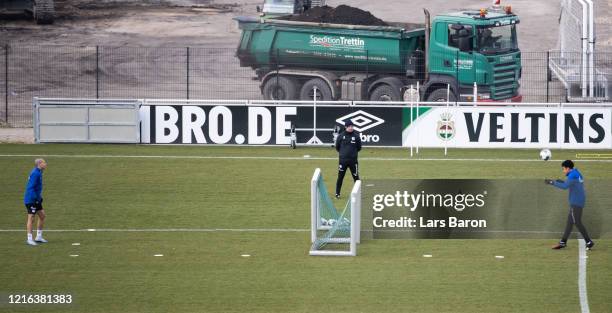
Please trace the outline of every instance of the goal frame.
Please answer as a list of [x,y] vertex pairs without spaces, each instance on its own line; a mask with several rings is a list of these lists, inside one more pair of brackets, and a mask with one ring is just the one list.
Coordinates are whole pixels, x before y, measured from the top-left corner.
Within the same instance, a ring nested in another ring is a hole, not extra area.
[[[360,241],[361,207],[361,193],[362,185],[360,180],[356,180],[349,197],[351,213],[350,222],[350,236],[342,238],[330,238],[325,243],[345,244],[349,244],[349,251],[320,250],[310,250],[308,255],[315,256],[356,256],[357,252],[357,245]],[[321,225],[321,217],[319,205],[319,180],[323,179],[321,169],[317,168],[314,173],[311,182],[311,244],[314,244],[320,231],[325,231],[330,230],[333,226]]]

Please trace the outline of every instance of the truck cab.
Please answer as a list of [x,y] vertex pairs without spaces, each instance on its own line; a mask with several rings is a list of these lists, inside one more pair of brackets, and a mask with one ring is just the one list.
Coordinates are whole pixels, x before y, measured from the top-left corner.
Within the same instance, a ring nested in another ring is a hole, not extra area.
[[293,14],[299,14],[303,12],[305,8],[305,0],[265,0],[262,8],[258,7],[258,11],[259,11],[265,15],[280,15],[278,16]]
[[300,14],[315,6],[321,6],[325,5],[325,0],[264,0],[263,7],[257,7],[258,12],[260,12],[262,16],[267,16],[271,17],[298,14]]
[[428,49],[428,70],[429,78],[425,86],[424,98],[433,101],[442,99],[431,94],[441,87],[446,88],[447,79],[460,100],[473,101],[474,82],[477,86],[478,101],[505,101],[520,102],[522,98],[519,93],[520,87],[519,80],[521,76],[521,54],[518,46],[516,26],[521,20],[508,9],[493,11],[483,10],[474,11],[461,11],[439,15],[434,18],[431,24],[431,31]]

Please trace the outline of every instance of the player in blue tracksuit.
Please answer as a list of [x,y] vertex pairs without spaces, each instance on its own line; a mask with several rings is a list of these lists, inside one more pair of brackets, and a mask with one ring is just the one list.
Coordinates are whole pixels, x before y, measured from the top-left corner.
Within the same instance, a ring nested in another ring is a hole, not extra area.
[[[36,246],[37,242],[44,243],[48,242],[42,236],[43,229],[46,216],[42,204],[43,200],[42,196],[43,186],[43,172],[47,167],[47,162],[43,159],[35,159],[35,167],[31,172],[29,176],[24,196],[24,202],[27,213],[27,222],[26,226],[27,236],[27,244]],[[37,235],[34,241],[32,239],[32,227],[34,222],[35,216],[38,216]]]
[[552,248],[555,249],[561,249],[566,247],[567,241],[574,225],[575,225],[582,235],[586,243],[586,247],[590,250],[594,245],[594,243],[589,236],[587,231],[581,220],[582,212],[585,204],[586,197],[584,187],[584,179],[582,175],[578,170],[574,168],[574,163],[570,160],[565,160],[561,165],[563,173],[567,176],[566,181],[546,179],[545,182],[558,188],[569,190],[569,212],[566,227],[562,238],[559,243]]

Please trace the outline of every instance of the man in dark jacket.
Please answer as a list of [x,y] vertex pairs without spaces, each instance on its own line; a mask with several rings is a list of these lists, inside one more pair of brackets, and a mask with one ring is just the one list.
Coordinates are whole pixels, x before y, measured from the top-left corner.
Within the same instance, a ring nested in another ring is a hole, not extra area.
[[361,149],[361,138],[359,133],[353,129],[353,124],[350,120],[345,123],[345,131],[338,135],[335,145],[336,150],[339,152],[339,169],[336,187],[335,197],[339,198],[346,169],[349,168],[353,177],[354,182],[355,181],[359,180],[358,167],[358,153]]
[[581,220],[582,213],[585,203],[586,197],[584,189],[584,179],[582,175],[578,170],[574,168],[574,163],[570,160],[565,160],[561,165],[563,173],[568,177],[566,181],[559,180],[555,181],[550,179],[545,180],[546,183],[561,189],[569,189],[569,196],[568,200],[570,205],[565,231],[559,243],[552,248],[555,249],[561,249],[566,247],[567,241],[574,225],[575,225],[582,235],[586,243],[586,247],[589,251],[594,245],[594,243],[589,236],[587,231]]

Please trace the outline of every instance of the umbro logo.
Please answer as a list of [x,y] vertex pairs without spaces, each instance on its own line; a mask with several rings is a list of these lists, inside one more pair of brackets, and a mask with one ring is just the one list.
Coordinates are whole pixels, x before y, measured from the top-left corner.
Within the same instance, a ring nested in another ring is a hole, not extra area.
[[362,132],[377,126],[384,123],[384,120],[376,116],[362,110],[360,110],[341,117],[336,120],[336,122],[344,126],[346,122],[350,120],[354,125],[354,129],[357,131]]

